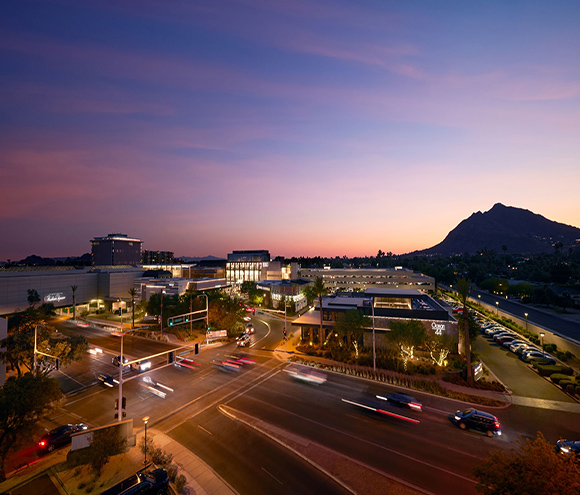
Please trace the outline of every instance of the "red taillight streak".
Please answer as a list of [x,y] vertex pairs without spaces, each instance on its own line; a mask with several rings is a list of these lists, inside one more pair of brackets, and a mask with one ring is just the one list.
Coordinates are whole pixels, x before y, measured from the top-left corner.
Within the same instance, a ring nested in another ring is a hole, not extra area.
[[420,421],[400,415],[386,411],[378,409],[375,410],[378,412],[387,415],[391,416],[408,421],[414,423],[419,423]]

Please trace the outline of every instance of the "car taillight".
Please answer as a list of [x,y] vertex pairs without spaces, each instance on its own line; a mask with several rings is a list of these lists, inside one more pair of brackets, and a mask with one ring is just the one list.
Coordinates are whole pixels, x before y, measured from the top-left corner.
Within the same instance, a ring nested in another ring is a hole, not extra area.
[[44,447],[46,444],[47,443],[43,440],[39,442],[39,446],[42,447]]
[[500,423],[497,421],[495,421],[494,424],[495,427],[499,429],[500,427]]
[[421,411],[422,409],[422,405],[417,403],[414,403],[410,402],[409,405],[409,407],[415,410]]

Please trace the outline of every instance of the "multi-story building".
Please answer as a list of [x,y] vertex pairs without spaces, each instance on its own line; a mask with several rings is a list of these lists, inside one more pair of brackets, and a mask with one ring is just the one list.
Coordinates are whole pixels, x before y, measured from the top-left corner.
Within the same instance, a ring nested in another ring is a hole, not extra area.
[[226,281],[230,284],[240,284],[246,281],[250,281],[257,282],[261,279],[262,269],[270,264],[270,253],[266,250],[259,250],[255,251],[247,250],[238,250],[227,255],[226,272]]
[[170,251],[156,251],[144,250],[142,253],[141,263],[144,265],[167,264],[172,264],[174,261],[174,253]]
[[326,288],[332,291],[359,292],[371,288],[416,289],[429,294],[435,290],[435,278],[401,267],[389,268],[335,269],[331,268],[319,269],[300,269],[300,276],[305,279],[313,281],[318,277],[322,277]]
[[304,290],[311,282],[304,279],[297,278],[299,279],[293,279],[262,281],[257,284],[257,288],[267,293],[269,293],[274,309],[279,309],[279,306],[284,299],[290,304],[294,304],[294,311],[299,311],[308,305]]
[[96,237],[91,241],[92,247],[92,264],[96,266],[137,265],[141,264],[141,253],[142,241],[137,238],[129,238],[126,234],[114,233],[104,237]]

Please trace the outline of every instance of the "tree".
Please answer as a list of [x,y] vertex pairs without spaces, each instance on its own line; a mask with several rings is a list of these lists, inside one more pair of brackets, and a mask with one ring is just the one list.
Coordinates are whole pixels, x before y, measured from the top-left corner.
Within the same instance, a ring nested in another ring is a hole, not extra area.
[[474,468],[474,474],[478,482],[476,489],[483,495],[553,495],[580,494],[580,466],[573,458],[569,458],[556,452],[554,446],[545,439],[539,431],[535,439],[518,440],[519,449],[501,450],[492,450],[487,458]]
[[327,294],[328,290],[324,285],[323,277],[316,277],[316,278],[312,287],[312,291],[315,293],[318,298],[319,302],[320,322],[319,334],[320,346],[322,348],[324,341],[323,317],[322,298],[323,295]]
[[413,358],[415,348],[424,344],[427,338],[427,334],[424,325],[420,321],[414,320],[402,321],[404,320],[396,320],[391,322],[390,327],[390,331],[386,333],[386,338],[393,343],[394,343],[403,359],[406,371],[408,360]]
[[10,377],[0,389],[0,483],[6,480],[4,464],[9,453],[20,446],[23,442],[31,437],[35,423],[43,416],[55,408],[59,400],[63,397],[59,387],[59,383],[54,379],[44,375],[35,375],[30,372],[20,377]]
[[131,288],[127,291],[131,297],[132,318],[132,324],[131,328],[134,329],[135,315],[135,298],[136,292],[135,288]]
[[335,322],[334,331],[338,334],[342,341],[346,340],[346,345],[349,350],[352,345],[355,349],[355,354],[358,359],[359,352],[359,345],[364,333],[365,328],[367,328],[372,325],[371,319],[356,309],[351,309],[339,315]]
[[[36,308],[31,307],[23,312],[12,316],[9,320],[8,336],[0,342],[0,348],[5,348],[0,353],[0,361],[7,363],[17,372],[18,377],[22,377],[27,371],[33,371],[35,331],[38,350],[59,358],[61,363],[65,366],[71,362],[82,359],[83,355],[88,350],[88,344],[85,337],[81,336],[66,337],[56,332],[54,328],[47,324],[47,320],[55,315],[54,306],[48,302]],[[39,356],[37,367],[39,373],[48,374],[53,368],[54,360],[45,357]]]
[[108,462],[111,457],[121,453],[125,450],[127,443],[127,439],[121,436],[117,427],[110,427],[95,431],[89,448],[84,453],[83,460],[88,463],[95,474],[100,477],[102,469]]
[[73,320],[76,320],[76,300],[75,293],[78,287],[76,286],[78,285],[72,285],[71,287],[73,299]]
[[469,318],[465,315],[468,315],[467,299],[471,290],[471,283],[465,279],[461,278],[457,280],[457,290],[463,309],[462,327],[465,347],[465,354],[467,362],[467,380],[468,384],[473,385],[473,371],[471,363],[471,344],[469,326]]
[[27,298],[29,305],[32,309],[34,309],[37,303],[40,302],[40,297],[38,293],[35,289],[28,289],[27,291],[28,295]]

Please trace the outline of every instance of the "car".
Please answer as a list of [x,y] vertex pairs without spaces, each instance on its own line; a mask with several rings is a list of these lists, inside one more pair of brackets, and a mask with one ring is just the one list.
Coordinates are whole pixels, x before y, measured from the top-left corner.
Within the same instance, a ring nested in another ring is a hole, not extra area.
[[529,350],[523,352],[522,356],[522,360],[526,362],[537,362],[541,364],[556,364],[556,360],[552,357],[545,353],[539,350]]
[[89,429],[86,424],[81,423],[79,424],[69,424],[58,426],[40,438],[38,445],[40,453],[51,452],[56,448],[69,444],[71,441],[71,436],[75,433]]
[[251,321],[251,318],[249,316],[245,316],[244,315],[243,320],[247,322]]
[[[120,363],[121,359],[121,357],[120,355],[112,358],[112,364],[118,367]],[[123,356],[123,363],[125,364],[129,362],[129,359],[125,356]]]
[[140,471],[102,493],[102,495],[154,495],[167,493],[169,482],[169,476],[165,469],[158,468],[148,472]]
[[251,339],[250,335],[246,333],[247,334],[243,334],[237,341],[237,346],[240,347],[245,347],[250,345]]
[[580,441],[569,441],[565,439],[559,439],[556,446],[556,451],[565,455],[574,456],[580,460]]
[[101,374],[98,376],[98,380],[104,385],[111,388],[115,386],[118,382],[114,377],[108,374]]
[[509,350],[517,354],[520,349],[529,349],[531,345],[526,342],[522,341],[514,341],[508,345]]
[[251,322],[246,324],[246,332],[249,333],[254,333],[255,331],[255,329],[252,323]]
[[130,368],[141,372],[151,369],[152,364],[151,361],[147,360],[143,360],[132,364]]
[[499,337],[495,338],[496,342],[501,345],[502,345],[507,342],[511,343],[512,342],[517,339],[517,336],[512,334],[513,335],[503,335]]
[[319,385],[324,384],[327,380],[327,375],[313,369],[309,366],[294,364],[285,370],[296,380],[310,384]]
[[515,337],[515,335],[513,332],[507,331],[501,331],[494,334],[493,335],[494,340],[496,340],[502,337],[507,336],[511,336]]
[[454,415],[452,420],[461,430],[471,429],[485,433],[490,438],[496,435],[501,435],[501,428],[497,417],[487,413],[473,409],[469,409],[462,411],[458,410]]
[[507,341],[502,343],[502,346],[509,348],[513,345],[525,344],[525,342],[517,338],[511,341]]
[[411,396],[406,394],[400,393],[391,393],[384,396],[376,395],[377,399],[385,400],[389,403],[394,404],[398,406],[407,407],[410,409],[418,411],[422,411],[422,404],[418,400]]
[[526,344],[526,346],[522,346],[516,349],[516,354],[520,355],[521,356],[526,352],[534,350],[535,351],[542,352],[540,349],[531,344]]

